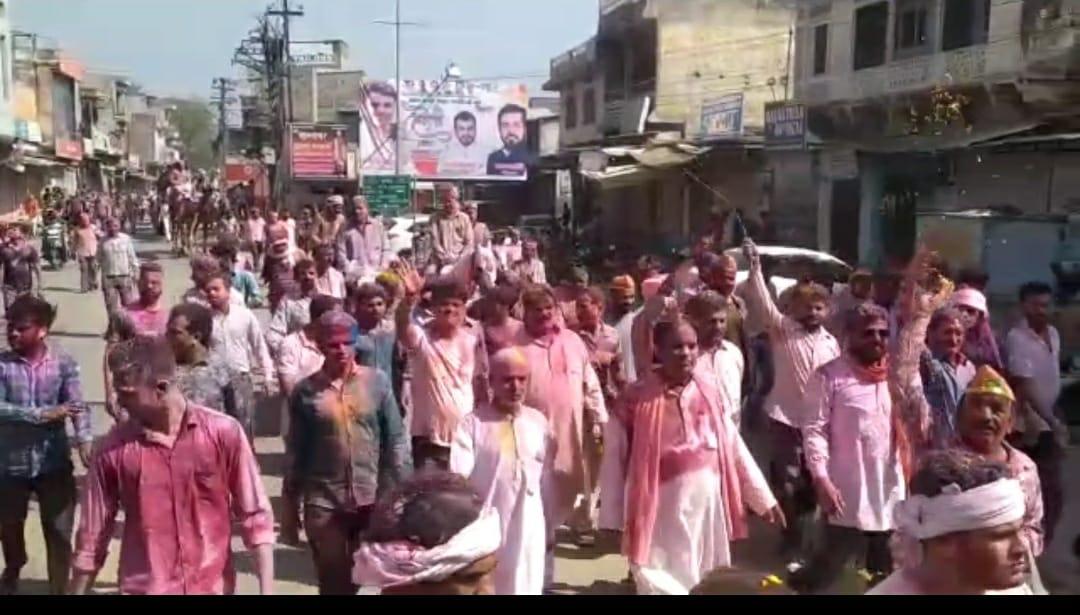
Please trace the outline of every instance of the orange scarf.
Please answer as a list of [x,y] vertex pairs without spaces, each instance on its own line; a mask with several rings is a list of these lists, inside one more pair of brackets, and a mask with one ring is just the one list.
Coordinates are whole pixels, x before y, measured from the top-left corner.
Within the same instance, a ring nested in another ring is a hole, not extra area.
[[[914,467],[914,457],[912,439],[907,426],[903,418],[902,401],[893,396],[890,387],[890,394],[892,400],[890,418],[892,434],[892,443],[902,467],[905,481],[910,481]],[[888,381],[889,369],[889,359],[887,355],[879,361],[871,365],[864,365],[852,356],[849,360],[851,367],[857,378],[864,383],[879,384]]]
[[[633,564],[642,565],[647,562],[659,504],[661,445],[663,418],[666,406],[664,384],[657,374],[651,373],[646,378],[633,386],[615,411],[628,428],[630,453],[626,476],[626,495],[623,552]],[[696,403],[708,403],[711,421],[719,440],[718,452],[726,522],[730,540],[742,540],[748,536],[747,520],[741,492],[740,476],[737,468],[733,434],[728,434],[723,417],[723,409],[719,407],[719,397],[704,380],[694,377],[693,382],[701,392]]]

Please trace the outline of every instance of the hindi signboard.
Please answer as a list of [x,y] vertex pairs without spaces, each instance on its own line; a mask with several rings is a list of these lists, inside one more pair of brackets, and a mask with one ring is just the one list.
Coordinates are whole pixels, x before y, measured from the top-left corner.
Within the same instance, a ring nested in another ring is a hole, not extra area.
[[391,217],[399,215],[411,207],[413,180],[408,176],[382,175],[366,175],[363,181],[363,192],[371,211],[379,215]]
[[338,125],[290,125],[290,156],[292,176],[294,179],[309,180],[344,180],[349,178],[348,157],[346,142],[346,127]]
[[803,105],[787,102],[774,102],[765,104],[765,143],[768,148],[801,148],[805,146],[807,133],[806,122],[806,109]]
[[714,137],[734,137],[741,136],[743,131],[743,118],[744,94],[740,92],[731,94],[706,102],[702,106],[700,135]]
[[[527,89],[522,85],[507,87],[492,83],[465,81],[402,80],[398,85],[391,81],[364,83],[361,87],[360,111],[361,115],[360,166],[363,175],[409,175],[428,180],[526,181],[532,156],[527,146]],[[401,127],[396,126],[396,113],[400,113]],[[396,164],[398,154],[401,158],[400,164]]]

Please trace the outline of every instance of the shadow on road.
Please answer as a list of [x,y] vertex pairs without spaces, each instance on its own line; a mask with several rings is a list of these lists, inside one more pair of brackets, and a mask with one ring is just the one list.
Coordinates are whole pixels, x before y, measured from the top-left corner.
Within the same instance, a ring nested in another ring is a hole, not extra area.
[[598,581],[588,586],[577,586],[564,583],[556,583],[546,590],[544,594],[553,595],[635,595],[634,586],[630,583],[619,583],[608,581]]
[[[20,581],[18,595],[37,596],[50,594],[48,581],[34,579],[24,579]],[[101,595],[119,595],[119,589],[117,585],[112,583],[97,582],[90,594]]]
[[286,469],[285,467],[286,459],[284,453],[258,453],[257,457],[261,472],[263,476],[272,476],[283,477]]

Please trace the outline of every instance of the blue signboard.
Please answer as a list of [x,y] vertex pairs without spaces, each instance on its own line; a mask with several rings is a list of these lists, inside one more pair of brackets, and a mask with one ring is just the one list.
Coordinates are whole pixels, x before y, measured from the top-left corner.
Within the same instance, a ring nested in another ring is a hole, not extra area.
[[737,137],[742,135],[743,129],[743,116],[744,96],[742,92],[723,96],[703,103],[701,113],[701,134],[710,137]]

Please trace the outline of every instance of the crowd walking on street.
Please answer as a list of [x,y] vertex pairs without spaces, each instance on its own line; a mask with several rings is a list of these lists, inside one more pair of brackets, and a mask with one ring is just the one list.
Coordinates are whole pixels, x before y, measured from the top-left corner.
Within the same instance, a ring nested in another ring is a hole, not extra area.
[[[332,195],[296,224],[287,211],[234,203],[203,175],[176,164],[165,173],[162,191],[145,201],[176,206],[164,217],[110,206],[140,200],[81,193],[66,198],[61,214],[81,296],[100,291],[109,318],[104,355],[99,363],[79,365],[52,333],[57,309],[43,298],[40,262],[54,236],[37,249],[18,225],[7,228],[0,251],[8,350],[0,354],[0,593],[19,594],[28,552],[24,534],[32,497],[40,514],[51,594],[93,592],[116,531],[119,537],[118,592],[125,594],[233,594],[238,587],[232,534],[249,550],[261,594],[275,591],[274,545],[307,549],[319,594],[541,594],[554,589],[560,549],[572,543],[584,557],[624,556],[625,591],[644,595],[701,594],[739,574],[762,580],[751,592],[828,593],[851,577],[869,594],[1046,594],[1038,563],[1063,518],[1068,431],[1061,411],[1060,336],[1051,322],[1053,289],[1037,282],[1016,289],[1022,317],[997,339],[983,288],[959,277],[939,256],[923,248],[901,271],[854,270],[849,283],[833,287],[808,275],[778,295],[766,258],[751,236],[734,245],[703,236],[687,258],[664,264],[658,255],[643,255],[606,280],[580,265],[559,271],[545,255],[542,239],[517,229],[493,234],[453,185],[442,186],[431,226],[432,253],[391,252],[387,228],[365,199]],[[174,306],[166,297],[166,267],[140,253],[139,243],[167,230],[170,224],[176,258],[190,258],[190,287]],[[282,498],[275,520],[258,455],[258,424],[279,422],[284,452]],[[95,441],[83,385],[100,372],[106,387],[107,430]],[[769,536],[771,570],[743,561],[739,544]],[[194,202],[213,204],[212,215],[183,213]]]

